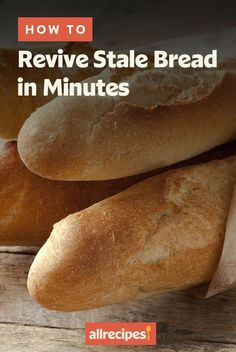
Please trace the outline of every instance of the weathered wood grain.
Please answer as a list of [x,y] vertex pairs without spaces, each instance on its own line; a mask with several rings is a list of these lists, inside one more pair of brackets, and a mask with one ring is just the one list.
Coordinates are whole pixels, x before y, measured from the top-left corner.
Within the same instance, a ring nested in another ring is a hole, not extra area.
[[[86,346],[84,342],[84,331],[80,329],[76,330],[66,329],[57,329],[16,325],[14,324],[0,324],[0,331],[1,343],[0,348],[1,352],[29,352],[33,351],[42,352],[60,351],[65,352],[104,352],[104,347],[100,346]],[[235,345],[229,344],[199,342],[193,341],[195,342],[181,342],[170,344],[154,346],[130,347],[106,347],[105,352],[117,352],[121,351],[130,352],[148,352],[152,351],[165,352],[213,352],[231,352],[235,351]]]
[[[202,343],[196,342],[192,342],[194,343],[177,343],[171,344],[164,346],[158,346],[154,349],[159,352],[235,352],[236,350],[236,346],[231,344],[227,345],[223,344],[208,343],[200,342]],[[149,351],[151,350],[147,350],[145,351]]]
[[39,248],[38,247],[34,247],[18,246],[10,246],[12,247],[6,246],[0,246],[0,253],[8,253],[31,254],[36,254]]
[[68,313],[61,313],[48,311],[35,304],[28,294],[26,286],[26,281],[28,270],[33,259],[33,256],[25,254],[5,253],[0,253],[0,323],[14,324],[53,328],[72,329],[83,329],[85,321],[155,321],[159,322],[159,339],[162,346],[168,346],[170,343],[187,341],[192,344],[194,341],[211,343],[236,344],[236,290],[231,291],[207,300],[200,300],[193,297],[187,292],[182,292],[159,295],[145,300],[133,302],[126,305],[118,305],[84,312]]
[[[104,347],[98,346],[94,347],[85,345],[84,340],[84,332],[80,330],[53,329],[36,327],[20,326],[8,324],[0,324],[1,347],[1,351],[24,352],[33,350],[38,352],[49,351],[63,351],[67,352],[74,351],[104,351]],[[154,347],[106,347],[106,351],[111,352],[121,351],[123,350],[127,352],[140,351],[145,352],[157,350],[161,352],[190,351],[202,352],[203,351],[222,351],[228,352],[235,351],[235,345],[214,344],[193,342],[194,343],[177,343],[170,345]]]

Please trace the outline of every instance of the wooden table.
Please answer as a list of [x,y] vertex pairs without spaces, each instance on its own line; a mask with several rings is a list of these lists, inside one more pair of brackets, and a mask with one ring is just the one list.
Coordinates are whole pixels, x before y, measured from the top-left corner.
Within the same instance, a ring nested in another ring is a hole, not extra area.
[[[207,300],[200,300],[195,298],[188,292],[183,292],[164,294],[140,301],[132,302],[126,305],[118,305],[84,312],[68,313],[61,313],[48,311],[35,304],[28,294],[26,284],[27,274],[35,252],[35,248],[5,247],[0,247],[0,344],[0,352],[23,352],[34,351],[39,352],[43,351],[48,352],[54,351],[63,352],[77,351],[81,352],[88,351],[118,351],[123,350],[127,352],[136,351],[146,352],[156,350],[160,352],[186,351],[203,352],[221,351],[223,352],[236,351],[236,289]],[[108,348],[89,348],[84,345],[84,324],[87,321],[158,321],[158,327],[159,343],[157,347],[125,348],[116,347]]]

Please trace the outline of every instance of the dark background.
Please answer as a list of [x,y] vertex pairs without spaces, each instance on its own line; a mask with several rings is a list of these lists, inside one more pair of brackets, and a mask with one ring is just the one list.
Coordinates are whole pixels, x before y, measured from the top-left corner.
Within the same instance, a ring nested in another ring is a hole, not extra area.
[[196,1],[188,0],[173,1],[157,0],[129,1],[121,0],[117,1],[101,0],[67,0],[63,1],[55,0],[40,1],[28,0],[21,1],[5,0],[0,0],[0,46],[17,46],[17,16],[93,16],[95,21],[94,26],[94,31],[95,45],[110,48],[124,48],[144,45],[149,43],[174,37],[206,32],[219,32],[226,28],[232,27],[236,27],[236,1],[230,0],[219,1],[215,0],[200,0]]

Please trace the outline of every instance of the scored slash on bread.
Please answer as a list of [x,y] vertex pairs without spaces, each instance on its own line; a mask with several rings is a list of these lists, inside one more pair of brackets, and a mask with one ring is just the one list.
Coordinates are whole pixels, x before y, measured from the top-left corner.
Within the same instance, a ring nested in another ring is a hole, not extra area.
[[30,269],[28,280],[28,290],[36,301],[47,308],[62,311],[71,311],[89,309],[149,296],[157,292],[181,289],[207,282],[211,279],[216,268],[222,251],[227,216],[236,179],[236,155],[225,159],[173,170],[160,175],[151,177],[110,198],[104,200],[82,211],[69,216],[55,225],[50,237],[38,253]]
[[[48,180],[34,174],[27,169],[20,159],[17,150],[17,146],[15,141],[2,141],[0,145],[0,181],[1,185],[0,196],[0,245],[16,245],[41,246],[47,239],[51,231],[53,224],[69,214],[83,209],[105,198],[113,195],[124,190],[135,183],[157,173],[163,172],[166,170],[153,170],[152,172],[127,178],[110,181],[86,182],[65,182]],[[181,164],[176,166],[189,165],[210,160],[216,158],[223,158],[233,154],[236,149],[236,142],[228,144]]]
[[[126,97],[58,97],[34,112],[24,124],[19,135],[19,154],[26,166],[35,173],[47,178],[62,180],[99,180],[120,178],[148,171],[169,165],[190,158],[214,147],[232,140],[236,137],[236,75],[221,69],[211,70],[194,70],[170,69],[164,70],[150,69],[125,73],[123,78],[121,73],[119,78],[130,83],[130,94]],[[102,77],[105,81],[110,81],[115,76],[115,72],[107,69],[98,76],[88,79],[88,83]]]

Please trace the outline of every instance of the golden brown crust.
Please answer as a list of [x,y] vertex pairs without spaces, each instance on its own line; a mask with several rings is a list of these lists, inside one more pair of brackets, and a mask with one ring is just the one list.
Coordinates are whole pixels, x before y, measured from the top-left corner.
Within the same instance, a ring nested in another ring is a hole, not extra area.
[[0,193],[0,245],[22,245],[39,246],[43,244],[48,237],[52,229],[53,224],[69,214],[87,207],[128,187],[144,176],[135,177],[131,179],[126,179],[114,181],[98,182],[67,182],[53,181],[42,178],[30,172],[25,166],[20,159],[17,150],[16,142],[11,141],[0,144],[0,182],[1,186]]
[[125,191],[66,218],[55,225],[51,236],[39,252],[30,270],[28,281],[29,292],[37,302],[50,309],[65,311],[82,310],[126,301],[130,299],[143,297],[159,292],[193,286],[210,280],[217,265],[222,248],[227,215],[236,178],[236,156],[219,161],[215,161],[182,169],[172,170],[164,174],[152,177],[133,186]]
[[[232,73],[227,73],[223,70],[207,71],[169,71],[161,73],[152,70],[137,72],[127,78],[130,82],[130,94],[127,98],[117,99],[106,97],[58,97],[35,112],[25,123],[19,135],[19,152],[22,159],[29,169],[38,174],[48,178],[64,180],[97,180],[118,178],[137,174],[172,164],[199,154],[216,146],[236,138],[236,76]],[[104,76],[109,80],[109,75],[105,71]]]

